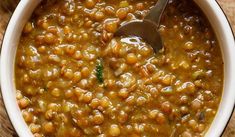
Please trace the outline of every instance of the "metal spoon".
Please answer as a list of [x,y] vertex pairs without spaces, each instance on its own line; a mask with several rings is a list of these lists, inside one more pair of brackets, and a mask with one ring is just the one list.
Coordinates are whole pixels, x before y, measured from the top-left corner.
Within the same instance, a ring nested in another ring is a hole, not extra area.
[[164,11],[169,0],[158,0],[156,5],[152,8],[146,17],[142,20],[135,20],[128,23],[122,26],[116,31],[115,36],[136,36],[140,37],[149,44],[151,45],[155,52],[160,51],[158,50],[162,49],[163,45],[161,37],[158,31],[158,29],[160,21],[163,11]]

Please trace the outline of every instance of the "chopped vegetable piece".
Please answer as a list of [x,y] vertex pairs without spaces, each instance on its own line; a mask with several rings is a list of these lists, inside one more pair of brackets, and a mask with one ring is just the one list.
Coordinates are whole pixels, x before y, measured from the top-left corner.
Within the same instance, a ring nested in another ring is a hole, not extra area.
[[204,122],[205,120],[205,112],[203,110],[201,113],[200,111],[199,117],[199,121]]
[[121,1],[119,5],[119,7],[124,8],[124,7],[128,7],[129,5],[128,1],[124,0],[126,1]]
[[203,77],[205,73],[203,70],[197,70],[199,71],[195,71],[192,75],[192,78],[195,79],[197,79]]

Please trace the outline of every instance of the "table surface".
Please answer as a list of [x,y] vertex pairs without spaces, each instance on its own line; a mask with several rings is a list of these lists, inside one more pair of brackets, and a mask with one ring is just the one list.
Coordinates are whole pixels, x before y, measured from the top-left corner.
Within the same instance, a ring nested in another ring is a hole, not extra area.
[[[0,96],[0,137],[10,137],[17,136],[14,130],[11,125],[6,113],[4,106],[1,95]],[[223,9],[229,20],[234,32],[235,32],[235,0],[217,0]],[[0,46],[3,35],[4,30],[6,26],[8,20],[10,16],[10,13],[4,12],[0,7]],[[235,135],[235,111],[225,131],[222,136],[223,137],[234,137]]]

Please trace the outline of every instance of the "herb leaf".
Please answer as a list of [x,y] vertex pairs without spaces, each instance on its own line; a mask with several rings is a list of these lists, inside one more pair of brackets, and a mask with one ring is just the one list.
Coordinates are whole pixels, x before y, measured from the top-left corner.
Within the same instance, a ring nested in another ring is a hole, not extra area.
[[96,74],[97,80],[100,82],[98,83],[103,83],[104,79],[103,81],[103,66],[102,61],[100,58],[97,62],[96,69]]

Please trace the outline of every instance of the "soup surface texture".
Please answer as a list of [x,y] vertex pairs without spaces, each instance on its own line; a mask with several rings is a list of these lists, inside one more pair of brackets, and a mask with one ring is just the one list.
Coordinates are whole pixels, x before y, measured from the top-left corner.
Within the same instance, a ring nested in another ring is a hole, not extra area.
[[162,18],[159,30],[163,40],[164,48],[155,54],[151,47],[139,38],[134,36],[117,38],[113,36],[118,27],[132,20],[141,20],[146,16],[152,6],[156,4],[157,0],[44,0],[37,8],[23,30],[17,52],[15,68],[16,97],[24,119],[35,137],[121,137],[203,137],[209,127],[217,111],[221,99],[223,84],[223,62],[219,45],[208,22],[200,10],[191,0],[170,0]]

